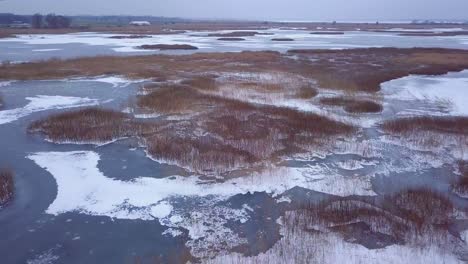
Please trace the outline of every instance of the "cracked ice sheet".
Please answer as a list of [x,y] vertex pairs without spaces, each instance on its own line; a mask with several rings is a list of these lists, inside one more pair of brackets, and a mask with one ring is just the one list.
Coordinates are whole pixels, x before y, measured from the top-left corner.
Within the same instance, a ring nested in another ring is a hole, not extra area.
[[132,181],[124,181],[116,180],[106,177],[97,167],[100,158],[97,153],[90,151],[80,152],[45,152],[33,154],[27,157],[52,174],[57,181],[58,189],[57,197],[47,210],[47,213],[55,215],[73,211],[87,214],[113,217],[121,219],[138,219],[149,220],[170,216],[172,209],[167,200],[172,197],[193,196],[201,197],[214,196],[225,199],[237,194],[244,194],[250,192],[267,192],[274,195],[278,195],[296,186],[337,195],[374,195],[375,193],[371,190],[370,179],[361,177],[351,178],[335,175],[330,175],[320,167],[296,168],[290,168],[280,167],[266,173],[259,173],[248,176],[230,180],[223,183],[208,183],[196,177],[183,177],[177,176],[161,179],[145,177],[136,178]]
[[30,101],[27,105],[21,108],[10,109],[6,110],[0,111],[0,125],[12,122],[31,114],[37,112],[55,109],[62,109],[96,105],[100,102],[96,99],[85,98],[77,97],[55,96],[38,95],[34,97],[26,97],[26,100]]

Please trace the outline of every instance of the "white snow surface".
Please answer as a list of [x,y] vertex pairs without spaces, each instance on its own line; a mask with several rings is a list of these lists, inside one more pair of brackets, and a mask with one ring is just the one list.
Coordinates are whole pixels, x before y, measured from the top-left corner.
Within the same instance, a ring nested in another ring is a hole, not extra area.
[[52,174],[57,181],[58,191],[57,197],[46,212],[54,215],[74,211],[89,214],[107,216],[122,219],[140,219],[149,220],[168,216],[171,211],[171,207],[167,200],[172,197],[183,196],[218,196],[224,199],[237,194],[263,191],[277,195],[297,186],[338,195],[376,195],[371,189],[369,180],[360,178],[345,178],[339,175],[328,175],[320,167],[298,168],[276,168],[270,172],[253,174],[248,176],[230,180],[223,183],[209,183],[194,176],[188,177],[175,176],[168,178],[160,178],[141,177],[131,181],[121,181],[106,177],[97,167],[100,157],[96,152],[88,151],[79,151],[75,152],[45,152],[32,154],[27,157]]
[[36,52],[46,52],[59,51],[63,49],[61,49],[35,49],[31,51]]
[[468,71],[464,71],[460,73],[452,73],[442,76],[410,76],[390,81],[383,85],[383,92],[388,99],[396,99],[409,101],[414,100],[418,100],[430,102],[433,105],[448,106],[450,114],[455,115],[468,115],[468,105],[467,101],[468,95]]
[[90,78],[79,78],[69,79],[65,81],[74,82],[100,82],[109,84],[113,86],[114,88],[119,87],[126,87],[131,84],[136,83],[140,83],[146,81],[145,79],[140,79],[132,80],[122,76],[96,76],[98,77]]
[[10,109],[6,110],[0,111],[0,125],[12,122],[35,112],[46,111],[44,110],[61,109],[96,105],[100,102],[96,99],[84,98],[79,97],[53,96],[39,95],[34,97],[26,97],[27,100],[30,101],[27,105],[21,108]]
[[5,87],[10,85],[15,81],[0,81],[0,87]]

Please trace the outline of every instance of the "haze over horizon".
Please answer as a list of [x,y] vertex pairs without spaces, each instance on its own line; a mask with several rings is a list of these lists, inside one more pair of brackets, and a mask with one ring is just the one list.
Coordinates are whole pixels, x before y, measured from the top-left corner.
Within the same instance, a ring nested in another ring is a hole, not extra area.
[[338,0],[316,0],[312,2],[307,0],[274,1],[264,0],[240,0],[236,1],[220,0],[201,0],[195,3],[189,0],[164,0],[158,1],[136,0],[124,0],[117,2],[109,0],[87,0],[77,1],[63,0],[59,2],[55,0],[0,0],[0,13],[32,14],[37,13],[53,13],[69,15],[144,15],[189,18],[210,19],[237,19],[260,20],[306,20],[313,21],[338,20],[353,21],[429,19],[468,19],[468,0],[413,0],[409,2],[405,0],[354,0],[350,1]]

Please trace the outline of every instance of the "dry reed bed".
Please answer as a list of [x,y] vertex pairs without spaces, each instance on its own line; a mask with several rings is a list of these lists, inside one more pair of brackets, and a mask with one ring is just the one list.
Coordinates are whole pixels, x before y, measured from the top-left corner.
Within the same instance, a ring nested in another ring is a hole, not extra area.
[[199,48],[198,47],[186,44],[156,44],[152,45],[143,45],[139,46],[140,49],[151,50],[163,50],[161,51],[168,50],[196,50]]
[[397,241],[401,241],[405,243],[424,242],[428,239],[434,242],[443,244],[449,232],[450,227],[456,220],[456,214],[457,210],[451,201],[444,196],[429,189],[416,189],[412,190],[408,190],[367,201],[357,198],[333,198],[317,204],[308,205],[300,211],[306,221],[295,223],[305,228],[309,228],[313,226],[321,226],[339,232],[347,230],[343,227],[357,223],[362,223],[368,226],[372,232],[377,233],[390,235]]
[[41,120],[33,122],[29,127],[28,131],[34,133],[41,133],[48,139],[55,142],[80,142],[101,143],[110,141],[121,138],[154,133],[157,129],[157,125],[137,122],[127,115],[116,111],[97,108],[88,108],[54,115]]
[[386,48],[372,48],[368,49],[334,50],[292,50],[289,54],[297,55],[299,59],[294,59],[276,52],[207,53],[178,56],[161,55],[125,57],[99,57],[64,60],[52,60],[16,65],[4,65],[0,67],[0,79],[15,79],[24,80],[65,78],[76,76],[92,76],[108,74],[118,74],[127,76],[131,78],[152,78],[163,77],[167,79],[180,77],[180,74],[191,73],[195,75],[222,71],[227,72],[245,72],[274,71],[300,75],[318,82],[319,87],[352,91],[361,91],[372,92],[379,91],[381,83],[387,81],[412,74],[427,74],[431,75],[442,74],[452,71],[458,71],[468,68],[468,51],[460,50],[419,48],[408,49]]
[[200,173],[223,173],[238,169],[261,165],[282,155],[302,152],[311,149],[319,144],[329,144],[331,139],[355,132],[352,126],[313,114],[285,108],[257,105],[199,92],[196,88],[185,85],[172,86],[161,87],[146,95],[140,96],[137,101],[137,106],[151,111],[169,115],[192,114],[189,120],[173,120],[163,121],[151,120],[146,122],[138,121],[122,113],[94,108],[79,110],[55,115],[31,124],[29,131],[43,133],[49,140],[67,142],[105,142],[124,137],[138,137],[151,156],[156,159],[174,163]]
[[119,35],[115,36],[112,36],[108,38],[115,39],[139,39],[148,38],[152,38],[152,36],[146,35]]
[[243,41],[247,40],[245,38],[231,37],[223,37],[221,38],[216,39],[219,41]]
[[421,117],[415,117],[403,118],[387,121],[380,126],[387,132],[398,134],[415,133],[415,132],[426,131],[441,133],[448,133],[453,134],[468,135],[468,117],[432,117],[425,116]]
[[339,106],[343,107],[346,112],[351,113],[380,113],[383,109],[382,105],[373,101],[342,97],[331,97],[329,98],[321,98],[320,103],[330,106]]
[[468,161],[464,160],[459,160],[457,164],[459,174],[460,174],[458,178],[454,180],[454,181],[451,185],[451,187],[452,191],[465,197],[468,197]]
[[295,41],[294,39],[290,38],[272,38],[271,41],[287,42]]
[[388,134],[386,137],[393,141],[394,140],[409,147],[413,148],[417,150],[429,151],[450,157],[454,163],[459,159],[464,159],[468,150],[468,117],[440,116],[422,116],[418,117],[401,118],[387,121],[380,125],[383,131]]
[[13,173],[10,169],[0,168],[0,205],[2,205],[10,201],[13,196],[14,192],[14,188]]
[[468,51],[460,50],[420,48],[407,49],[389,48],[371,48],[367,49],[333,50],[292,50],[288,53],[297,55],[301,57],[304,64],[303,70],[305,74],[317,80],[320,87],[335,89],[340,89],[350,91],[359,91],[374,92],[380,90],[380,84],[384,82],[414,74],[437,75],[444,74],[450,71],[460,71],[468,68]]
[[262,35],[264,34],[256,31],[233,31],[235,32],[221,33],[211,33],[207,35],[210,37],[250,37],[258,35]]
[[305,100],[310,99],[318,95],[318,91],[315,88],[307,86],[301,86],[297,92],[296,94],[296,98],[303,99]]
[[[44,79],[111,74],[125,75],[131,78],[154,78],[164,80],[186,80],[173,85],[149,85],[145,87],[147,94],[138,98],[136,104],[147,111],[171,116],[190,115],[189,120],[173,120],[163,124],[147,122],[143,123],[114,113],[111,118],[101,118],[100,113],[89,111],[90,115],[97,115],[96,119],[115,120],[101,123],[101,127],[85,118],[86,113],[81,112],[77,114],[49,120],[43,120],[31,126],[31,131],[40,131],[54,140],[69,141],[106,141],[121,137],[139,137],[152,157],[181,165],[202,173],[214,171],[223,173],[241,167],[252,167],[285,155],[309,151],[318,146],[332,144],[335,139],[353,133],[354,127],[320,116],[280,107],[257,105],[245,102],[245,98],[232,98],[221,93],[222,85],[231,81],[237,90],[233,93],[250,90],[268,95],[291,93],[299,98],[308,99],[316,95],[315,85],[305,85],[301,80],[316,80],[320,86],[351,91],[377,91],[382,81],[414,73],[442,74],[447,71],[468,68],[468,51],[434,49],[359,49],[346,51],[294,51],[290,53],[299,55],[297,60],[276,52],[253,52],[198,54],[179,56],[155,55],[151,56],[83,58],[63,61],[57,60],[0,67],[0,79]],[[276,73],[293,85],[271,83],[262,79],[238,78],[239,73]],[[380,107],[365,102],[358,104],[350,99],[340,101],[350,112],[369,111]],[[218,82],[220,73],[233,73],[235,77]]]
[[213,85],[212,80],[202,78],[188,81],[195,86],[181,85],[162,87],[144,96],[139,97],[137,103],[139,107],[166,114],[194,114],[189,120],[182,122],[174,122],[173,126],[164,133],[145,138],[145,143],[148,147],[148,151],[154,158],[172,161],[186,167],[191,167],[198,171],[219,171],[223,172],[271,160],[281,155],[304,151],[335,137],[352,133],[355,129],[348,125],[313,114],[290,109],[271,106],[261,106],[205,93],[216,88],[203,88],[201,93],[196,87],[201,84]]

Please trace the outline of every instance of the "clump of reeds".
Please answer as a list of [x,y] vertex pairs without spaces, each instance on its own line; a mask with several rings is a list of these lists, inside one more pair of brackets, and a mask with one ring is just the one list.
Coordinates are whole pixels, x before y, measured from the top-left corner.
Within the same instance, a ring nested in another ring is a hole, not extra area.
[[270,40],[274,41],[287,42],[295,41],[293,40],[295,39],[289,38],[274,38]]
[[216,81],[215,76],[209,75],[203,75],[201,76],[197,76],[193,78],[183,81],[182,83],[188,86],[199,89],[203,91],[213,91],[217,89]]
[[254,36],[261,33],[254,31],[234,31],[236,32],[220,33],[214,33],[208,34],[208,36],[213,37],[245,37]]
[[353,113],[377,113],[383,110],[383,106],[373,101],[367,100],[363,100],[351,98],[339,97],[332,97],[330,98],[322,98],[320,101],[322,104],[332,106],[342,106],[346,112]]
[[199,48],[198,47],[186,44],[155,44],[153,45],[145,45],[139,46],[140,49],[153,50],[196,50]]
[[457,163],[459,175],[454,181],[451,185],[451,189],[458,194],[462,195],[463,196],[468,196],[468,161],[463,160],[459,160]]
[[161,87],[154,91],[146,95],[139,97],[137,103],[138,106],[143,108],[152,110],[160,113],[175,114],[195,111],[204,105],[207,105],[208,101],[208,97],[201,94],[194,89],[183,85],[169,85],[167,86]]
[[243,38],[231,37],[221,37],[223,38],[219,38],[216,40],[223,41],[243,41],[247,40]]
[[208,173],[212,172],[221,173],[241,168],[256,161],[254,157],[247,152],[235,148],[224,143],[220,140],[210,136],[205,136],[194,138],[187,136],[180,135],[162,134],[145,138],[145,143],[147,146],[148,152],[153,158],[177,164],[183,167],[187,167],[197,172]]
[[151,36],[147,35],[115,35],[117,36],[112,36],[108,38],[115,39],[138,39],[147,38],[151,38]]
[[382,128],[387,132],[399,134],[410,133],[418,131],[428,131],[432,132],[445,133],[467,135],[468,133],[468,117],[434,117],[424,116],[422,117],[416,117],[402,118],[388,121],[382,124]]
[[14,189],[13,173],[11,169],[0,168],[0,205],[4,204],[9,201],[13,197]]
[[123,113],[99,108],[87,108],[80,110],[67,112],[54,115],[32,123],[29,127],[29,132],[39,132],[43,134],[50,140],[57,142],[91,142],[91,143],[111,141],[120,138],[134,136],[153,131],[149,124],[135,122],[127,115]]
[[299,89],[296,93],[296,97],[302,99],[306,99],[304,100],[310,99],[318,95],[318,93],[317,89],[311,87],[303,86],[299,88]]
[[378,199],[371,201],[355,198],[333,198],[319,203],[306,206],[301,212],[307,220],[304,224],[312,226],[316,224],[323,225],[327,227],[346,225],[350,223],[364,222],[375,232],[390,234],[395,238],[402,241],[417,239],[423,237],[431,236],[432,232],[448,232],[451,223],[455,216],[455,208],[452,202],[444,196],[434,191],[422,188],[424,189],[405,190],[398,193],[386,195],[382,199]]

